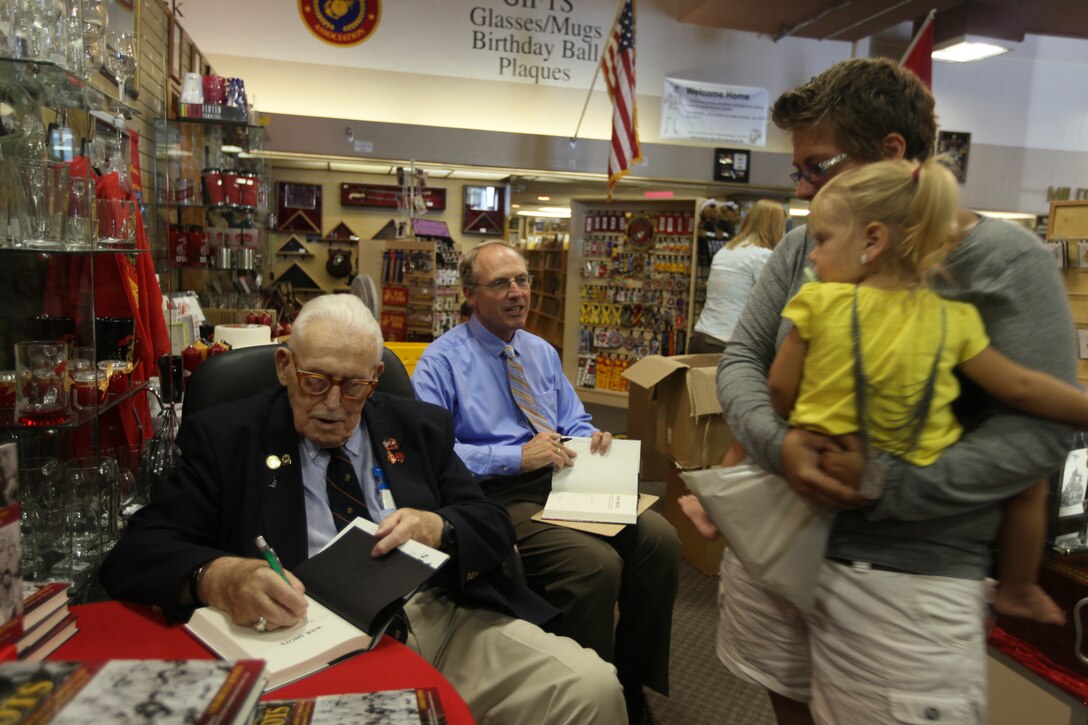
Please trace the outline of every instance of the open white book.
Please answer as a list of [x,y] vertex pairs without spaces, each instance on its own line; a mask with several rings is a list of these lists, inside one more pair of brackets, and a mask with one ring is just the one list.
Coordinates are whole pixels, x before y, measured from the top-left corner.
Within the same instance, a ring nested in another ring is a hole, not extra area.
[[577,454],[573,465],[553,474],[552,488],[542,514],[543,520],[592,522],[622,524],[636,524],[639,495],[638,488],[641,442],[637,440],[613,439],[608,451],[603,455],[590,452],[591,438],[571,438],[563,444]]
[[306,585],[308,605],[307,620],[287,629],[259,632],[251,626],[238,626],[226,612],[209,607],[198,608],[185,627],[223,659],[264,659],[267,663],[270,689],[276,688],[317,671],[345,656],[369,649],[378,642],[392,616],[403,604],[449,557],[444,553],[411,540],[379,560],[371,557],[377,525],[358,517],[347,526],[317,554],[298,566],[293,573]]

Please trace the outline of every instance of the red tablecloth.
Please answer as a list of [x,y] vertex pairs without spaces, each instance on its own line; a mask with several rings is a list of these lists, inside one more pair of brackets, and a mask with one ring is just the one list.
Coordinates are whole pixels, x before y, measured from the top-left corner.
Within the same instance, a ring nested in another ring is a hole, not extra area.
[[[143,607],[110,601],[72,607],[80,631],[48,657],[52,660],[150,659],[212,659],[214,655],[179,626],[169,626],[161,616]],[[262,699],[286,699],[312,697],[320,695],[419,687],[437,687],[447,720],[451,725],[474,723],[471,713],[459,695],[440,673],[408,647],[385,637],[376,648],[266,694]]]

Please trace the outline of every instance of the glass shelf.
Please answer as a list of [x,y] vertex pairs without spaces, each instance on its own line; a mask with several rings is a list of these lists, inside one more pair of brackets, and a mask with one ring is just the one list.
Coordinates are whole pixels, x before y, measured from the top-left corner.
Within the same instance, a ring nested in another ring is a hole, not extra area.
[[84,81],[74,73],[50,61],[0,58],[0,84],[10,95],[13,89],[22,89],[31,96],[30,103],[56,108],[79,108],[91,110],[108,110],[114,113],[119,112],[127,118],[138,117],[136,108],[108,94]]
[[7,430],[36,430],[41,431],[63,429],[74,429],[97,420],[102,414],[124,402],[129,400],[138,393],[148,388],[148,383],[144,382],[132,387],[128,392],[109,397],[106,402],[96,408],[73,409],[66,420],[58,422],[44,422],[40,425],[20,423],[17,419],[13,408],[0,409],[0,429]]
[[149,249],[138,249],[134,247],[108,247],[73,249],[64,248],[59,244],[54,247],[38,247],[32,248],[28,247],[0,246],[0,253],[5,255],[18,254],[35,255],[40,254],[51,255],[55,254],[77,256],[115,254],[145,254],[150,253]]

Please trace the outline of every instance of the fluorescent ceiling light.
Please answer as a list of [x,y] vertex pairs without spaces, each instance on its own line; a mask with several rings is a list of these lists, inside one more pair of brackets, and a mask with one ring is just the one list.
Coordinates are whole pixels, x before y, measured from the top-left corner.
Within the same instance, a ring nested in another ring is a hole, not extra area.
[[237,154],[243,152],[243,148],[241,146],[230,144],[224,144],[220,146],[220,150],[224,153],[230,153]]
[[388,164],[371,164],[360,162],[328,162],[328,170],[332,172],[343,173],[368,173],[373,174],[386,175],[390,173],[391,166]]
[[450,173],[448,178],[457,179],[485,180],[494,181],[504,180],[510,176],[510,172],[495,172],[471,170],[455,170]]
[[946,62],[965,63],[984,59],[1008,52],[1009,48],[990,43],[964,40],[942,49],[935,49],[931,54],[932,59]]
[[790,208],[789,212],[789,216],[804,217],[808,216],[810,212],[808,208]]
[[530,210],[520,210],[516,213],[519,215],[533,217],[562,218],[570,218],[572,211],[568,208],[549,208],[549,210],[542,209]]

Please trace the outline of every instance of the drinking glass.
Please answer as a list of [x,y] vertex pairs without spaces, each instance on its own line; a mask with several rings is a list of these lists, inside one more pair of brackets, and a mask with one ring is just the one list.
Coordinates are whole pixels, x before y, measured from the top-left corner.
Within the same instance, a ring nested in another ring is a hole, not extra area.
[[112,546],[119,530],[117,518],[119,511],[119,474],[116,459],[92,456],[73,459],[64,466],[63,486],[64,506],[64,521],[68,555],[72,560],[93,563],[103,554],[103,548]]
[[71,178],[65,233],[65,248],[71,250],[92,249],[96,229],[95,223],[97,206],[97,201],[95,197],[96,181],[94,177],[86,176],[76,176]]
[[19,474],[21,521],[21,533],[23,544],[22,561],[24,580],[40,580],[46,577],[55,563],[66,556],[63,520],[62,465],[58,459],[52,457],[20,459]]
[[64,240],[70,191],[69,177],[70,167],[67,163],[29,160],[15,161],[15,166],[27,207],[28,230],[23,234],[22,245],[32,248],[58,248]]
[[84,59],[83,64],[84,77],[89,78],[101,67],[104,61],[101,50],[108,19],[106,0],[82,0],[82,31]]
[[134,249],[136,238],[136,218],[137,210],[135,202],[126,200],[99,199],[95,202],[98,233],[97,247],[115,249]]
[[67,421],[70,415],[66,385],[68,343],[52,341],[30,341],[15,344],[16,368],[16,413],[20,424],[35,426],[53,425]]

